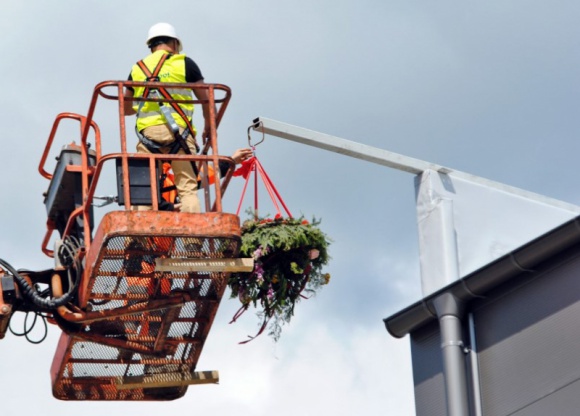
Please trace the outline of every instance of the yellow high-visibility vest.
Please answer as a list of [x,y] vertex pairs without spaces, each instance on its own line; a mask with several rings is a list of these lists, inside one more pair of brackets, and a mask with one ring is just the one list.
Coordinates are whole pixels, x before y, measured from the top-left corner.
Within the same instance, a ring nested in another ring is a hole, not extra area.
[[[159,103],[155,102],[144,102],[139,110],[140,102],[134,102],[133,107],[137,114],[137,130],[141,131],[146,127],[165,124],[166,121],[159,108]],[[158,75],[160,82],[177,83],[185,83],[185,55],[181,54],[175,54],[167,58],[162,67]],[[169,52],[159,49],[142,60],[152,73],[160,60],[162,55]],[[193,95],[191,89],[171,88],[166,89],[174,99],[192,99]],[[131,79],[136,82],[142,82],[147,81],[147,77],[139,67],[138,65],[134,65],[131,72]],[[191,120],[194,109],[193,103],[179,103],[178,105],[182,108],[187,117]],[[186,128],[187,124],[179,114],[170,107],[172,115],[176,123],[180,126]],[[134,97],[142,97],[145,87],[134,87]]]

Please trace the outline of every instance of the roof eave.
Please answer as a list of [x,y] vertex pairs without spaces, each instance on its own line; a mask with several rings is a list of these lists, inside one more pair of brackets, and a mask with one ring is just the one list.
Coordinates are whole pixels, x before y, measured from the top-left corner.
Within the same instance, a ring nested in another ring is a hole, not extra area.
[[443,293],[450,292],[458,299],[467,302],[478,297],[485,295],[485,293],[521,273],[530,271],[540,263],[580,242],[580,216],[571,220],[481,268],[383,320],[387,330],[393,337],[400,338],[429,323],[437,318],[433,301]]

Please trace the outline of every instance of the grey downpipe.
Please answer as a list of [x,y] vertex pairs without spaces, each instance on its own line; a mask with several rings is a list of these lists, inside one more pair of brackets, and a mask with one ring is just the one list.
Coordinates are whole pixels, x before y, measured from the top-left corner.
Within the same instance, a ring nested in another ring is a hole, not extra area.
[[440,327],[442,356],[443,362],[446,397],[448,416],[469,416],[469,406],[466,365],[464,348],[465,348],[462,338],[462,326],[463,304],[450,293],[444,293],[434,300],[434,305],[436,309]]

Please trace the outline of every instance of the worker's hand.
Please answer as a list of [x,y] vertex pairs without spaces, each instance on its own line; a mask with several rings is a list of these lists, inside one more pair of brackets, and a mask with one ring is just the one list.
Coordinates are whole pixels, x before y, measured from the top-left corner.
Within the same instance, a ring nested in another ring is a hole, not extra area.
[[233,153],[232,158],[235,162],[237,164],[238,164],[252,157],[253,153],[252,149],[250,148],[241,148],[243,149],[238,149]]

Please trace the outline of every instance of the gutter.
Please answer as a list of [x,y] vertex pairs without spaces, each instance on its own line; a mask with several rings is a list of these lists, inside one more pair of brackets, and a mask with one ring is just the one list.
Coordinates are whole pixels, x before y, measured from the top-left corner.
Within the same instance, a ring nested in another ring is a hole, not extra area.
[[474,299],[484,296],[487,292],[523,272],[530,272],[539,264],[551,257],[575,245],[580,243],[580,216],[571,220],[492,262],[486,266],[464,277],[383,320],[388,333],[396,338],[401,338],[421,327],[431,322],[439,319],[435,302],[444,294],[450,294],[459,301],[466,303]]

